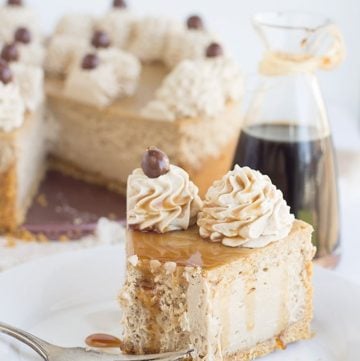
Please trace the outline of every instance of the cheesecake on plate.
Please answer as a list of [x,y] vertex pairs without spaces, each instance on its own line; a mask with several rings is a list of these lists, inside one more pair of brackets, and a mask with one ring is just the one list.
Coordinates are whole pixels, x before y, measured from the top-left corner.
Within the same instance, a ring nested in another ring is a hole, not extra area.
[[131,174],[128,181],[127,275],[125,284],[120,295],[120,302],[123,310],[124,346],[126,352],[133,354],[155,353],[193,348],[193,360],[251,360],[279,349],[284,349],[287,344],[311,337],[312,303],[312,259],[315,252],[311,242],[312,226],[294,219],[280,192],[271,182],[269,178],[252,169],[236,167],[210,187],[203,202],[198,198],[197,189],[183,169],[170,164],[162,152],[152,148],[145,155],[142,166]]

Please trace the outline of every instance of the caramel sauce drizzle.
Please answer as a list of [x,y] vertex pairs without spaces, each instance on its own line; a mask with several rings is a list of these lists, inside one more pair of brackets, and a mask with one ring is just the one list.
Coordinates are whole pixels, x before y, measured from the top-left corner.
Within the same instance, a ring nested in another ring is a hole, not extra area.
[[174,262],[182,266],[198,266],[204,269],[209,269],[224,265],[243,257],[247,257],[256,252],[261,252],[261,249],[249,249],[238,247],[239,248],[226,247],[220,243],[216,243],[205,240],[200,237],[197,225],[186,231],[177,231],[160,234],[153,232],[143,232],[132,230],[127,230],[127,250],[128,256],[136,255],[143,260],[157,260],[161,262]]
[[112,335],[101,333],[97,333],[95,334],[89,335],[85,340],[86,345],[90,347],[99,348],[118,348],[123,349],[123,341],[118,338]]

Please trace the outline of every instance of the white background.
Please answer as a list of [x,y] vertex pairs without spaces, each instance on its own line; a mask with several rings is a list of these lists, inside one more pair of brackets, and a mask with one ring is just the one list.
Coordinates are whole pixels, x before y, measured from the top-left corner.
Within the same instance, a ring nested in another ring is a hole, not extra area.
[[[251,16],[256,12],[272,10],[304,10],[324,14],[336,21],[342,30],[347,44],[348,57],[339,69],[329,72],[323,72],[319,73],[326,102],[330,108],[334,107],[343,109],[342,113],[348,114],[353,118],[360,118],[360,0],[233,0],[127,0],[130,7],[137,13],[142,14],[169,15],[181,19],[192,13],[198,13],[204,16],[209,28],[219,35],[234,54],[247,74],[253,74],[256,70],[256,65],[261,55],[262,46],[251,26]],[[109,8],[111,0],[27,0],[27,4],[36,7],[41,17],[45,31],[50,32],[56,20],[65,12],[77,11],[88,12],[100,15]],[[342,119],[332,119],[332,122],[342,122]]]

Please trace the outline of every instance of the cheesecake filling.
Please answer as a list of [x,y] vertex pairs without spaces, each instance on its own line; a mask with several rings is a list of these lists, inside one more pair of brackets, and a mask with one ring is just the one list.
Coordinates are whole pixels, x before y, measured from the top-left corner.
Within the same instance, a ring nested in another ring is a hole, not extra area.
[[[173,165],[169,165],[164,154],[159,153],[164,163],[164,171],[153,175],[151,166],[152,158],[146,157],[143,163],[143,169],[135,169],[128,179],[127,196],[127,221],[129,227],[143,231],[155,231],[161,233],[177,230],[183,230],[187,229],[196,222],[197,214],[203,203],[198,195],[198,189],[189,179],[189,175],[181,168]],[[156,151],[150,148],[147,153]],[[155,161],[159,162],[162,160],[158,159]]]
[[204,206],[198,217],[198,225],[201,236],[215,242],[221,242],[227,246],[236,247],[240,246],[252,248],[263,247],[272,242],[280,240],[288,235],[292,227],[294,216],[290,213],[290,209],[283,197],[282,192],[273,185],[269,177],[247,167],[242,168],[236,165],[234,169],[226,174],[221,180],[215,182],[209,189],[205,197]]

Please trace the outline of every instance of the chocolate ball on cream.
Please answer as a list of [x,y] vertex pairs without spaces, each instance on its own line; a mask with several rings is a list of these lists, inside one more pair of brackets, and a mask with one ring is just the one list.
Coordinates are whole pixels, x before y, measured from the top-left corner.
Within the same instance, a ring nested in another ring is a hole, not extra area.
[[97,54],[88,54],[84,56],[81,66],[82,66],[82,69],[87,70],[91,70],[95,69],[99,66],[100,62],[100,60]]
[[127,8],[127,3],[123,0],[114,0],[113,3],[113,7],[116,8]]
[[222,56],[224,53],[222,46],[220,44],[213,42],[207,47],[206,52],[206,57],[211,58]]
[[10,6],[22,6],[23,4],[22,0],[8,0],[7,4]]
[[203,30],[204,28],[204,24],[201,17],[197,15],[191,15],[193,16],[189,16],[186,22],[187,27],[188,29]]
[[23,43],[24,44],[28,44],[31,42],[32,38],[31,33],[27,28],[23,27],[19,27],[15,32],[14,37],[15,42]]
[[170,164],[168,156],[164,152],[159,149],[155,147],[149,147],[144,154],[142,160],[141,166],[144,173],[147,177],[152,178],[157,178],[169,172]]
[[19,52],[17,47],[15,43],[11,43],[9,44],[5,44],[1,52],[1,58],[5,60],[7,62],[15,62],[19,60]]
[[11,82],[13,79],[13,75],[11,70],[7,64],[3,61],[1,61],[0,64],[0,80],[3,84],[7,84]]
[[110,47],[111,43],[110,39],[107,33],[103,31],[97,30],[99,31],[95,31],[92,38],[91,43],[95,48],[106,48]]

